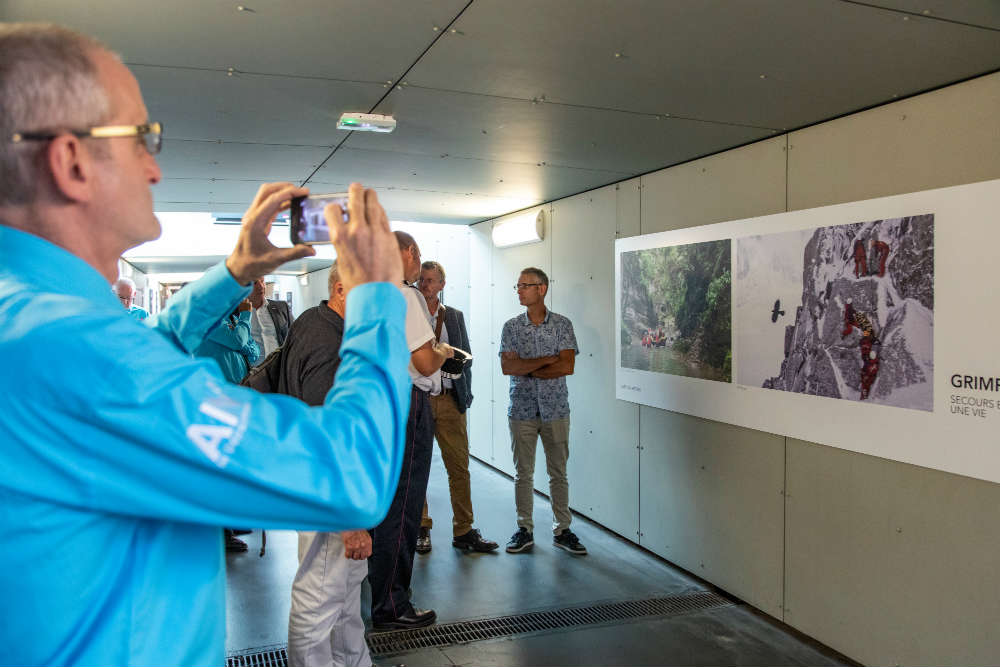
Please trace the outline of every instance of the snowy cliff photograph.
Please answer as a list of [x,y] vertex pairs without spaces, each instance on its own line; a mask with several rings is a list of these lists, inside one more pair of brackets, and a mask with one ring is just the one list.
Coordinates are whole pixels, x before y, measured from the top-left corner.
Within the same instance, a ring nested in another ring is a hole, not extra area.
[[621,256],[621,367],[731,383],[732,352],[731,329],[731,239],[624,252]]
[[737,384],[928,411],[933,411],[934,215],[926,214],[737,239],[735,294]]

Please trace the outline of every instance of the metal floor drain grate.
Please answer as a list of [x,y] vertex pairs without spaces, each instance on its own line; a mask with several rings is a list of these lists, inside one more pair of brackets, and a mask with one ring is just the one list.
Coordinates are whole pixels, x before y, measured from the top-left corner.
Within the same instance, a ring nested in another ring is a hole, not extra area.
[[[373,656],[385,656],[425,648],[440,647],[572,627],[609,624],[614,622],[647,617],[671,616],[733,605],[727,598],[710,591],[700,591],[683,595],[630,601],[614,602],[443,624],[439,624],[420,629],[376,633],[371,631],[367,637],[369,648]],[[226,667],[287,667],[286,645],[277,645],[232,654],[227,658]]]
[[668,616],[732,605],[731,601],[713,592],[704,591],[685,595],[631,601],[615,602],[506,616],[494,618],[435,625],[420,629],[368,634],[368,642],[371,653],[376,656],[387,655],[425,648],[438,647],[570,627],[607,624],[612,622],[645,617]]
[[229,655],[226,660],[226,667],[287,667],[286,644],[279,644],[266,647],[246,650]]

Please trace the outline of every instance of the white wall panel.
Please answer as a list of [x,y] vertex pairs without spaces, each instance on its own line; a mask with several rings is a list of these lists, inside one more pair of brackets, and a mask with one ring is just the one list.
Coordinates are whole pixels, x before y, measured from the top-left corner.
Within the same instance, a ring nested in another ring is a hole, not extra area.
[[788,207],[793,210],[994,179],[1000,176],[1000,72],[789,134]]
[[469,282],[469,307],[466,313],[467,324],[474,360],[472,368],[472,390],[474,401],[467,413],[467,421],[470,449],[472,455],[486,462],[492,462],[493,450],[494,384],[497,370],[494,340],[497,335],[491,316],[493,295],[491,271],[492,267],[490,234],[492,223],[487,222],[471,226],[468,240]]
[[640,234],[641,210],[641,178],[635,178],[630,180],[615,184],[616,200],[616,238],[624,238]]
[[1000,635],[995,631],[1000,614],[1000,523],[1000,485],[797,440],[788,439],[785,622],[864,663],[886,665],[932,664],[969,665],[994,665],[1000,655]]
[[785,210],[786,139],[782,136],[680,165],[641,177],[641,233],[645,234],[781,212]]
[[307,285],[301,288],[302,298],[306,308],[316,305],[321,301],[329,298],[328,282],[330,269],[326,268],[306,274],[308,283]]
[[548,306],[572,321],[579,349],[574,375],[567,378],[571,409],[570,454],[568,469],[571,507],[625,536],[635,538],[638,530],[638,497],[635,482],[638,471],[638,429],[636,405],[616,400],[614,391],[615,345],[613,256],[618,200],[615,185],[554,202],[551,229],[553,294]]
[[780,619],[782,603],[782,588],[784,437],[643,406],[640,421],[640,441],[641,545]]

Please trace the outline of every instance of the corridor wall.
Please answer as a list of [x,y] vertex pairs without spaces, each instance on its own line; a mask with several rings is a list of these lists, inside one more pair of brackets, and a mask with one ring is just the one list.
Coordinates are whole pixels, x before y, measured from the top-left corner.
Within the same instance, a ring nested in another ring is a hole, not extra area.
[[[1000,651],[1000,538],[1000,485],[620,401],[614,398],[613,243],[615,238],[1000,178],[1000,74],[993,74],[544,205],[551,220],[544,242],[500,251],[490,244],[490,228],[504,218],[473,225],[470,237],[470,331],[479,372],[473,384],[477,399],[469,413],[472,454],[508,473],[513,473],[506,417],[508,381],[500,373],[497,353],[502,322],[520,311],[512,287],[521,268],[536,264],[550,275],[549,307],[573,320],[580,348],[575,374],[569,381],[572,414],[570,469],[572,508],[854,659],[869,664],[995,664]],[[535,481],[539,490],[547,493],[547,477],[539,464]],[[536,506],[536,528],[542,531],[548,509]]]

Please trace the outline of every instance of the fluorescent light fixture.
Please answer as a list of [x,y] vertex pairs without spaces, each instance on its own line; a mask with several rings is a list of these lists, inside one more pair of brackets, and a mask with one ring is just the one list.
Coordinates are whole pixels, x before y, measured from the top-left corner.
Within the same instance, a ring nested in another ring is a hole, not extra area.
[[[242,226],[242,217],[237,214],[214,213],[211,213],[213,224],[220,225]],[[278,214],[272,225],[274,227],[287,227],[289,224],[289,214],[286,212]]]
[[396,126],[396,121],[391,115],[387,115],[360,113],[344,113],[339,120],[336,129],[354,131],[365,131],[385,133],[392,132]]
[[545,218],[544,209],[540,209],[536,212],[525,214],[508,219],[496,224],[492,231],[492,241],[496,247],[502,248],[539,242],[544,239],[544,226]]

